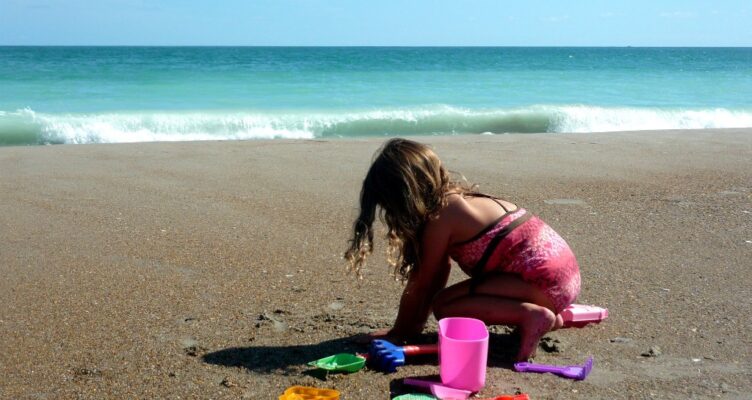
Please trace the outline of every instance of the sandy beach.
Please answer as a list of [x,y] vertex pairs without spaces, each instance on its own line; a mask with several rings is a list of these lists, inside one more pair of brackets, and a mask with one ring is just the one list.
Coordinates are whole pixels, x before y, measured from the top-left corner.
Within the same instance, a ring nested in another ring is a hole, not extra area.
[[[391,326],[402,287],[389,276],[380,241],[361,282],[347,273],[342,257],[356,211],[359,185],[382,138],[327,140],[297,140],[73,145],[0,148],[0,382],[1,399],[275,399],[291,384],[332,388],[342,391],[342,399],[387,399],[407,391],[401,378],[438,375],[435,358],[424,357],[390,375],[367,370],[348,375],[321,375],[304,363],[334,353],[366,350],[348,339],[361,332]],[[459,171],[484,192],[500,195],[540,216],[564,237],[577,254],[582,270],[583,288],[578,302],[608,307],[611,317],[600,325],[551,332],[535,361],[553,364],[579,364],[592,354],[596,365],[586,381],[577,382],[549,375],[519,374],[510,369],[515,339],[502,327],[493,327],[487,381],[480,398],[521,391],[536,399],[749,399],[752,395],[752,262],[752,129],[571,134],[478,135],[417,138],[432,145],[450,170]],[[422,341],[436,342],[436,322],[431,318]],[[465,279],[457,269],[450,282]]]

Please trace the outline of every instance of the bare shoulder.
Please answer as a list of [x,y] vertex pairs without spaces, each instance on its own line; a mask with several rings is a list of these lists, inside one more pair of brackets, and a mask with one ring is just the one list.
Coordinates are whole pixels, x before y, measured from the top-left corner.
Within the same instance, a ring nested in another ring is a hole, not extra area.
[[453,193],[447,196],[447,205],[440,210],[439,215],[447,221],[460,217],[460,218],[470,212],[472,208],[464,196],[459,194]]
[[450,194],[447,198],[447,204],[438,211],[435,217],[430,220],[425,229],[444,229],[449,230],[459,222],[467,218],[473,212],[472,207],[463,196],[456,194]]
[[513,210],[519,207],[513,203],[503,199],[489,196],[473,196],[467,197],[460,194],[453,193],[447,196],[448,204],[443,211],[451,215],[475,214],[479,212],[479,210],[490,208],[497,210],[499,205],[502,205],[504,210]]
[[427,223],[424,232],[424,239],[440,237],[443,242],[448,246],[460,238],[469,237],[468,235],[481,228],[480,223],[474,223],[477,219],[475,206],[469,202],[467,198],[459,194],[449,194],[447,197],[447,204]]

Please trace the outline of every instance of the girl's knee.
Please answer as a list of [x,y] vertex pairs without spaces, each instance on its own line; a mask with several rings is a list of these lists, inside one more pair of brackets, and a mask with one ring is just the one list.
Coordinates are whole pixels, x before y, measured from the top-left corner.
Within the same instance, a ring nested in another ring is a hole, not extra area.
[[469,295],[468,286],[464,282],[453,286],[442,289],[435,295],[431,303],[434,316],[437,320],[449,316],[456,316],[457,310],[457,300],[464,299]]
[[550,323],[554,327],[557,317],[555,313],[547,307],[532,303],[524,303],[523,305],[527,312],[527,319],[531,319],[540,321],[544,320]]

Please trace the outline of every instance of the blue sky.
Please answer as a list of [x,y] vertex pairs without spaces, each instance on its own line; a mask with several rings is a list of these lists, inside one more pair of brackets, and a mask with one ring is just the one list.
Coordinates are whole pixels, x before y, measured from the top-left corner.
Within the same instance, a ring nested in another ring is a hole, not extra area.
[[303,46],[348,45],[420,46],[424,45],[479,46],[752,46],[752,1],[748,0],[645,0],[617,1],[551,0],[546,1],[458,0],[203,0],[0,0],[0,45],[299,45]]

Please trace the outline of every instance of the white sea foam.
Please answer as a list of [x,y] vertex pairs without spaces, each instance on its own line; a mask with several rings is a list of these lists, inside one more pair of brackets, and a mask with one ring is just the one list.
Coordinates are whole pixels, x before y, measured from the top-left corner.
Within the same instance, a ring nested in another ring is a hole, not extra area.
[[110,143],[168,141],[272,139],[307,139],[323,137],[345,137],[387,135],[436,135],[460,133],[495,134],[506,133],[557,132],[598,132],[661,129],[688,129],[752,127],[752,110],[707,109],[614,108],[579,105],[541,105],[522,108],[476,110],[440,105],[428,107],[364,111],[320,112],[223,112],[207,111],[185,112],[134,112],[83,114],[56,114],[38,113],[28,109],[12,112],[0,111],[0,144],[83,143]]
[[33,118],[41,125],[43,137],[52,142],[75,143],[113,143],[163,141],[226,140],[293,138],[313,138],[309,131],[284,124],[274,118],[261,115],[245,114],[181,113],[129,113],[82,115],[47,115],[33,113]]
[[751,110],[741,111],[734,111],[720,108],[712,109],[691,110],[632,108],[609,108],[582,106],[565,106],[552,109],[554,132],[596,132],[668,129],[694,129],[727,128],[752,127],[752,114]]

